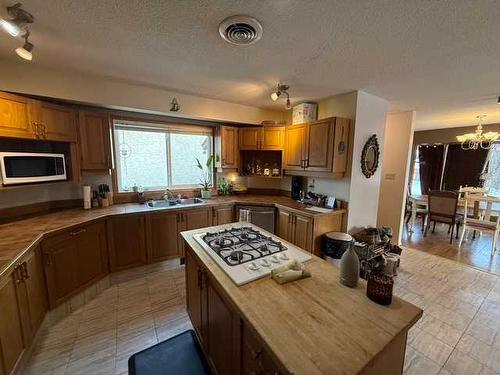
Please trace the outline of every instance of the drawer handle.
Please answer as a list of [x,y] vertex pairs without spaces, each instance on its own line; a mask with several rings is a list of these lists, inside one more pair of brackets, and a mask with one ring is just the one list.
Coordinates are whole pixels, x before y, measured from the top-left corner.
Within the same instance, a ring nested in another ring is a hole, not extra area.
[[86,229],[79,229],[81,230],[72,231],[69,233],[71,236],[75,236],[86,232]]

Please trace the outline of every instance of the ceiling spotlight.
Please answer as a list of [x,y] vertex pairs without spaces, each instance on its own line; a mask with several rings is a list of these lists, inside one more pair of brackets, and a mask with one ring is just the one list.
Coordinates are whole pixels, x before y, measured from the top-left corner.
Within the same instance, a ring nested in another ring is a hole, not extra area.
[[32,59],[32,51],[34,47],[34,45],[28,41],[29,36],[29,32],[26,32],[24,36],[25,42],[23,46],[18,48],[14,51],[18,54],[17,55],[26,60],[31,61]]
[[497,104],[499,104],[500,106],[500,95],[497,100]]
[[276,101],[281,95],[285,95],[286,97],[286,108],[290,110],[291,106],[288,90],[290,89],[289,85],[283,84],[278,84],[276,90],[271,93],[271,100]]
[[21,4],[19,3],[7,8],[7,12],[10,19],[0,18],[0,26],[9,34],[14,37],[18,36],[22,31],[27,29],[28,25],[34,22],[34,17],[29,13],[21,8]]

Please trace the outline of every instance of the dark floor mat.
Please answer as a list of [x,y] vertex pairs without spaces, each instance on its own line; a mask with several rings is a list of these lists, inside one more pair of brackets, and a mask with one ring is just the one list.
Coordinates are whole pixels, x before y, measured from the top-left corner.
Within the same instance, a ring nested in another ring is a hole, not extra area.
[[129,375],[165,375],[169,374],[182,375],[193,375],[212,374],[206,361],[194,331],[189,330],[133,355],[128,359]]

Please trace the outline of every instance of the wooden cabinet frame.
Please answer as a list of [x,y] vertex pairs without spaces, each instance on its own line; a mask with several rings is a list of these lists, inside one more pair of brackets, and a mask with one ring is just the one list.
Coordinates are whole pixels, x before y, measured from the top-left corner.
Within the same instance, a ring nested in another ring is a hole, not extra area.
[[285,131],[285,127],[275,126],[266,126],[262,127],[244,127],[239,129],[239,150],[276,150],[278,151],[283,150],[284,146]]
[[348,171],[348,163],[350,120],[338,117],[334,118],[328,118],[308,123],[286,126],[285,135],[285,153],[284,164],[285,174],[316,177],[335,178],[342,178]]

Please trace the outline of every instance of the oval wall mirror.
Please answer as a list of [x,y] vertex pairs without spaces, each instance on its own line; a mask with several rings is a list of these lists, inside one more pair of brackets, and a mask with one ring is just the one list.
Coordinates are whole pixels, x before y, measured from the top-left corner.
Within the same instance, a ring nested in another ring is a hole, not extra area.
[[374,174],[378,167],[379,161],[379,156],[380,154],[378,141],[376,135],[372,135],[365,144],[362,151],[361,159],[361,163],[362,173],[366,176],[364,177],[370,178]]

